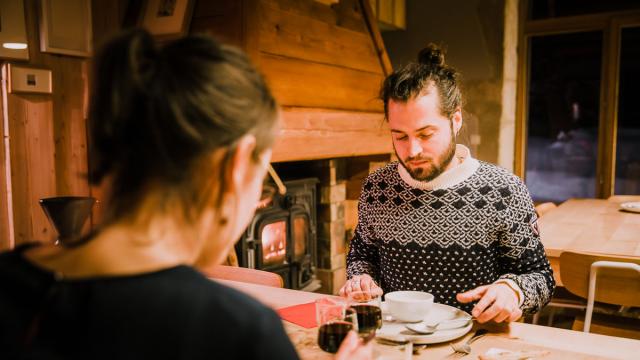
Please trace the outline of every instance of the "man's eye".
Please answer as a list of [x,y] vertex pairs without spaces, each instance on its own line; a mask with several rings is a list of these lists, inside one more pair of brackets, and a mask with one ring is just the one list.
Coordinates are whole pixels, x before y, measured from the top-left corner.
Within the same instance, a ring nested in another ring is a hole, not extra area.
[[427,133],[429,134],[420,134],[418,137],[423,140],[429,139],[433,134],[431,133]]
[[398,141],[403,141],[407,140],[408,137],[405,135],[406,136],[402,136],[396,137],[397,142]]

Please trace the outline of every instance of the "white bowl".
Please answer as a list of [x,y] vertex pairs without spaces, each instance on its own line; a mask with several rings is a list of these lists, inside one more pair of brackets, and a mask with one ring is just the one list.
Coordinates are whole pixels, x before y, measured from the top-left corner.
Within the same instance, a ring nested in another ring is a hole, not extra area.
[[405,322],[419,322],[425,319],[433,305],[434,297],[432,294],[426,292],[416,291],[396,291],[385,294],[385,303],[387,303],[388,309],[394,319]]

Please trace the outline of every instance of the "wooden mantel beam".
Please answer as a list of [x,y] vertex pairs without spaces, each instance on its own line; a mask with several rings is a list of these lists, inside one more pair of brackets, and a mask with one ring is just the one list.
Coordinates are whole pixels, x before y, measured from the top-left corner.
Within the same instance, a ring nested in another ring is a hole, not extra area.
[[272,162],[278,162],[320,159],[388,153],[392,152],[391,140],[387,124],[382,113],[338,111],[329,109],[309,108],[290,108],[283,108],[283,122],[281,131],[274,147]]

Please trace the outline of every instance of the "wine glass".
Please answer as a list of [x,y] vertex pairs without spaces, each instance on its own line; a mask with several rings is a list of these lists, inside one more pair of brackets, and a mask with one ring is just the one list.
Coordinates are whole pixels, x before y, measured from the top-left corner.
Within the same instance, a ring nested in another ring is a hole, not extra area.
[[357,315],[358,327],[358,332],[361,337],[366,337],[373,333],[378,329],[382,327],[382,320],[381,301],[380,296],[366,291],[354,291],[348,294],[348,299],[349,307],[355,311]]
[[321,349],[327,352],[336,353],[344,339],[351,330],[358,330],[357,314],[354,309],[349,308],[347,303],[344,299],[334,298],[321,298],[316,301],[316,317],[319,325],[318,336],[318,344]]

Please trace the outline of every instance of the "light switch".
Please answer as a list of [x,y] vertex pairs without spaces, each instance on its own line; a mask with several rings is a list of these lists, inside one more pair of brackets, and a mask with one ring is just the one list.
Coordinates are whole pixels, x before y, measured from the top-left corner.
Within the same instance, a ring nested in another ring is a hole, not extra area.
[[31,93],[52,94],[52,72],[48,69],[25,67],[13,64],[9,64],[8,75],[9,73],[9,93]]

